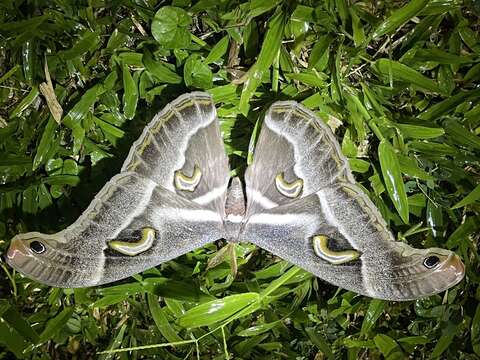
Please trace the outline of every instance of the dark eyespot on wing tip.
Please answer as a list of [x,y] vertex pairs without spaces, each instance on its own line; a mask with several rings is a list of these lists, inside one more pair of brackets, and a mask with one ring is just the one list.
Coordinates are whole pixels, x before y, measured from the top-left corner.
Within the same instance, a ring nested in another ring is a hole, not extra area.
[[41,242],[37,240],[35,240],[31,242],[29,246],[32,251],[37,254],[41,254],[45,252],[46,250],[45,245]]
[[429,268],[430,269],[434,267],[439,264],[440,260],[437,256],[433,255],[426,258],[425,257],[424,263],[425,267]]

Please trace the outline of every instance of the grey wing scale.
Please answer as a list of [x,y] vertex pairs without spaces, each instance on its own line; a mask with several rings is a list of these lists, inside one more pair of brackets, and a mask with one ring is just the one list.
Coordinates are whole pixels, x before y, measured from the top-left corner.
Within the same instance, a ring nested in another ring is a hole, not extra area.
[[[392,237],[385,223],[376,210],[369,212],[370,208],[366,204],[366,196],[346,182],[327,188],[277,207],[272,208],[250,216],[241,235],[244,241],[248,240],[265,249],[329,282],[364,295],[378,297],[382,294],[381,290],[377,293],[376,289],[381,283],[382,274],[372,274],[370,266],[362,266],[362,260],[353,259],[341,265],[334,264],[321,258],[319,252],[315,250],[314,237],[318,235],[326,236],[329,240],[325,251],[335,255],[346,251],[362,253],[375,250],[376,259],[367,258],[373,261],[389,261],[383,255],[391,251]],[[376,279],[374,283],[369,282],[372,278]],[[372,270],[384,268],[376,266]]]
[[140,137],[133,145],[119,175],[115,176],[105,185],[82,215],[71,225],[61,232],[50,235],[34,232],[17,235],[12,241],[6,258],[10,265],[32,278],[50,285],[64,287],[76,287],[96,285],[122,279],[226,236],[223,223],[226,191],[229,177],[228,160],[224,150],[215,109],[210,96],[204,93],[185,94],[164,108],[148,125]]
[[[355,182],[348,168],[348,161],[342,154],[331,130],[317,117],[310,111],[297,103],[289,101],[274,103],[267,112],[265,117],[260,135],[255,147],[254,160],[245,173],[247,200],[247,216],[260,211],[290,202],[297,197],[304,197],[336,181]],[[296,195],[292,192],[287,196],[289,187],[296,187],[299,191]]]
[[[229,172],[228,159],[225,152],[214,105],[211,97],[205,93],[196,92],[190,94],[182,95],[159,112],[145,128],[141,136],[133,145],[121,171],[132,171],[152,180],[165,188],[197,203],[217,211],[223,215],[226,194],[229,178]],[[179,184],[175,178],[182,180]]]
[[[333,133],[314,113],[294,102],[277,102],[268,111],[255,149],[253,162],[246,172],[247,214],[244,225],[239,237],[241,241],[250,241],[329,282],[364,295],[391,300],[408,300],[436,293],[456,284],[463,276],[463,264],[455,254],[450,251],[436,248],[421,250],[396,241],[373,203],[355,182],[345,158]],[[435,266],[429,267],[425,266],[426,260]]]
[[[66,230],[46,238],[45,242],[50,255],[41,259],[40,266],[35,267],[34,261],[31,268],[23,269],[33,277],[38,277],[41,281],[57,286],[72,287],[93,285],[111,282],[134,274],[186,253],[222,237],[223,233],[222,219],[219,214],[167,190],[150,180],[130,172],[116,175],[103,189],[82,216]],[[132,256],[120,252],[109,243],[123,241],[131,250],[139,243],[144,229],[152,229],[153,235],[152,244],[138,255]]]

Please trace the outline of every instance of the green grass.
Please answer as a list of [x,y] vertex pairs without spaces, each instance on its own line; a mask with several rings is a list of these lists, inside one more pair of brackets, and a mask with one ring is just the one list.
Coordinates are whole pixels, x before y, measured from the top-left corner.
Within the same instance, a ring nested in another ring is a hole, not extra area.
[[[480,219],[480,18],[480,3],[476,0],[351,1],[347,0],[303,1],[269,1],[175,0],[171,2],[141,1],[23,1],[3,0],[0,4],[0,235],[0,251],[5,252],[12,236],[25,231],[57,232],[74,221],[109,178],[118,172],[132,142],[157,111],[180,94],[199,89],[212,93],[216,102],[233,171],[241,175],[250,156],[248,144],[265,110],[274,100],[293,99],[303,103],[333,127],[357,179],[379,209],[399,239],[419,247],[437,246],[455,250],[466,263],[466,279],[449,291],[423,300],[401,303],[374,300],[335,288],[249,244],[235,244],[239,273],[233,278],[230,268],[232,252],[225,251],[223,263],[207,271],[207,265],[223,244],[213,244],[118,283],[91,289],[55,289],[31,282],[0,261],[0,358],[86,358],[235,359],[410,358],[478,359],[480,355],[480,262],[478,251]],[[137,351],[96,355],[99,351],[161,344]]]

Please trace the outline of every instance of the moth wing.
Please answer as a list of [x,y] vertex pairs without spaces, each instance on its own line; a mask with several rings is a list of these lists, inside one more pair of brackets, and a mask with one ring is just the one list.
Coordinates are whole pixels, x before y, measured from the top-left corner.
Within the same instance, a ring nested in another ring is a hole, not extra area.
[[121,171],[133,172],[152,180],[162,187],[196,203],[218,212],[224,216],[225,197],[229,179],[229,170],[228,159],[225,151],[215,107],[210,94],[199,92],[183,95],[164,107],[145,128],[139,139],[134,143],[124,164]]
[[[13,239],[7,254],[7,260],[10,265],[27,276],[45,284],[61,287],[81,287],[101,284],[119,280],[157,265],[224,237],[223,218],[215,211],[204,207],[166,189],[134,173],[125,172],[115,176],[105,185],[79,219],[61,232],[50,235],[33,232],[18,235]],[[43,247],[42,253],[36,253],[31,249],[33,241]]]
[[204,93],[193,93],[182,96],[167,106],[147,125],[139,139],[134,143],[119,175],[115,176],[105,185],[79,219],[63,231],[52,235],[29,233],[17,235],[12,241],[8,254],[8,262],[15,268],[26,275],[46,284],[63,287],[81,287],[111,282],[134,274],[219,239],[225,236],[223,226],[225,194],[229,178],[228,163],[219,129],[218,121],[211,97]]
[[[436,248],[421,250],[396,241],[374,204],[355,182],[348,165],[347,159],[342,155],[339,145],[330,129],[310,111],[295,102],[279,102],[272,105],[267,113],[254,154],[254,161],[246,172],[247,204],[247,216],[240,239],[251,242],[329,282],[358,293],[382,299],[399,300],[413,299],[439,292],[456,284],[463,276],[463,265],[457,256],[450,251]],[[438,265],[428,270],[424,265],[425,259],[432,256],[438,259]],[[279,174],[283,174],[279,182]]]
[[323,188],[340,181],[353,183],[354,179],[348,168],[348,161],[342,154],[334,135],[326,124],[321,121],[315,114],[296,102],[275,102],[266,113],[258,140],[255,146],[253,162],[247,169],[245,174],[247,203],[247,217],[252,214],[281,205],[286,204],[297,198],[305,197]]

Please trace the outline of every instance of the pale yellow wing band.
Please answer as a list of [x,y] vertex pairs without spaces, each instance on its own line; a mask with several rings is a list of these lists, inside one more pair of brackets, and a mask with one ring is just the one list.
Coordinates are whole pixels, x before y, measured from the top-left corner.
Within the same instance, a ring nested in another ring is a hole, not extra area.
[[202,175],[200,168],[196,165],[195,165],[192,176],[187,176],[180,170],[176,171],[174,178],[175,187],[180,190],[193,192],[198,185],[201,179]]
[[333,251],[328,248],[328,237],[323,235],[313,236],[313,245],[315,254],[324,260],[332,264],[336,265],[346,263],[352,261],[356,259],[360,256],[360,253],[354,250],[338,251]]
[[141,239],[137,242],[131,242],[119,241],[115,240],[109,242],[109,246],[114,250],[125,255],[134,256],[146,251],[152,247],[155,236],[155,230],[151,228],[142,228],[142,234]]
[[303,181],[302,179],[298,179],[290,183],[285,180],[284,177],[284,173],[282,172],[275,177],[275,184],[278,191],[283,195],[290,198],[295,198],[299,196],[302,190],[303,186]]

